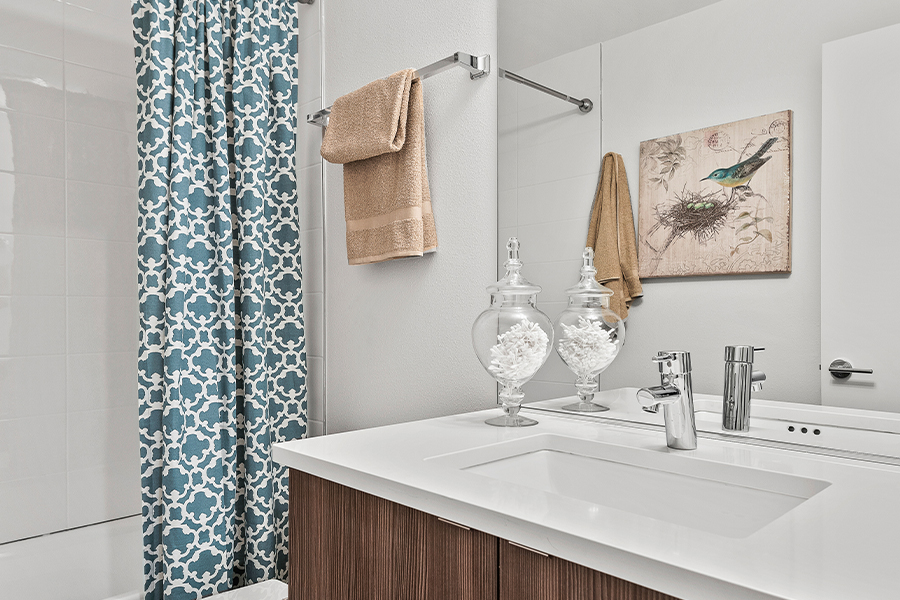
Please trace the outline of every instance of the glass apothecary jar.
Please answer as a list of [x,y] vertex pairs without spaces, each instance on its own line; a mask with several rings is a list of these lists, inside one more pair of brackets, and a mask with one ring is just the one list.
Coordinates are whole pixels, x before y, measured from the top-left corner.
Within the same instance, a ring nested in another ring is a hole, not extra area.
[[622,319],[608,307],[613,292],[595,280],[596,270],[593,263],[594,251],[588,247],[583,251],[583,265],[581,269],[581,279],[578,284],[567,290],[568,306],[557,319],[556,328],[559,338],[556,344],[557,352],[567,366],[576,376],[576,385],[580,403],[564,406],[566,410],[581,412],[601,412],[609,408],[591,402],[598,388],[598,377],[615,359],[624,341],[625,328]]
[[520,272],[523,263],[519,260],[519,241],[511,237],[507,243],[508,259],[505,263],[506,275],[496,283],[486,289],[491,294],[491,306],[478,316],[472,328],[472,340],[475,351],[483,367],[502,386],[498,397],[505,414],[485,421],[488,425],[518,427],[533,425],[538,422],[518,414],[524,397],[521,386],[531,379],[546,360],[551,352],[553,340],[553,327],[549,318],[535,306],[536,297],[542,288],[527,281]]

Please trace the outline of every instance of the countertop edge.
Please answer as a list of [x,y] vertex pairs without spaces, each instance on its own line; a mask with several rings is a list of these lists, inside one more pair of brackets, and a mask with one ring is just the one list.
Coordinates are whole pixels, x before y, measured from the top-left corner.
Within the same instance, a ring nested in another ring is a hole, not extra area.
[[523,521],[481,506],[471,504],[307,455],[278,443],[273,448],[273,459],[280,465],[294,469],[410,507],[534,549],[685,600],[719,600],[726,598],[745,600],[790,600],[785,598],[741,586],[640,555],[562,532],[539,524]]

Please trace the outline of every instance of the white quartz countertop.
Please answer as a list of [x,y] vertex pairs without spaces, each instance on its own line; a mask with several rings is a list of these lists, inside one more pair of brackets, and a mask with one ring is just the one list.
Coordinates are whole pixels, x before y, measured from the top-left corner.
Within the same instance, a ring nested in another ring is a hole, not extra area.
[[[484,419],[499,413],[496,409],[319,437],[274,445],[276,462],[497,536],[686,600],[786,599],[791,600],[900,599],[900,550],[900,467],[701,438],[697,450],[688,452],[667,449],[663,432],[552,414],[530,413],[540,424],[520,429],[485,426]],[[827,481],[828,487],[747,537],[727,537],[596,503],[575,499],[453,468],[435,457],[546,433],[663,453],[683,454],[699,461],[710,461]]]

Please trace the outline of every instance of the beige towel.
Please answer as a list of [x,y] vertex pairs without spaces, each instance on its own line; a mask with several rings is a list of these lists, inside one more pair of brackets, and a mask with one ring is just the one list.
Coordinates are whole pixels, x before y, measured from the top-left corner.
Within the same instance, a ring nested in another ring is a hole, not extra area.
[[437,241],[427,175],[422,87],[413,70],[408,69],[367,85],[334,101],[320,154],[329,162],[344,164],[344,196],[348,259],[350,265],[367,264],[402,257],[421,256],[436,249]]
[[602,162],[601,174],[591,214],[587,243],[595,252],[596,280],[614,291],[609,307],[623,319],[627,317],[632,299],[643,295],[639,278],[633,215],[626,173],[622,157],[611,152],[605,155]]

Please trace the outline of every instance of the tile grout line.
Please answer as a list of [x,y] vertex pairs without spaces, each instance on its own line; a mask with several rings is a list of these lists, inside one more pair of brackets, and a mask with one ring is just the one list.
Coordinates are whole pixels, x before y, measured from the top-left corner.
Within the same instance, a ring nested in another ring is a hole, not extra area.
[[69,285],[68,281],[69,259],[69,244],[68,240],[69,226],[68,212],[69,208],[69,192],[68,188],[69,164],[67,153],[69,140],[68,113],[67,77],[65,68],[66,48],[66,6],[64,3],[63,8],[62,37],[62,48],[63,70],[62,76],[63,100],[63,163],[64,187],[63,195],[64,199],[64,231],[65,235],[64,248],[64,282],[65,298],[64,325],[65,329],[64,342],[64,349],[66,354],[63,377],[65,396],[66,420],[64,437],[65,443],[66,472],[65,481],[66,496],[65,513],[65,524],[69,525],[71,516],[70,511],[69,469],[70,465],[69,448],[69,427],[70,423],[69,406],[70,402],[68,388],[69,375],[68,369],[69,331]]

